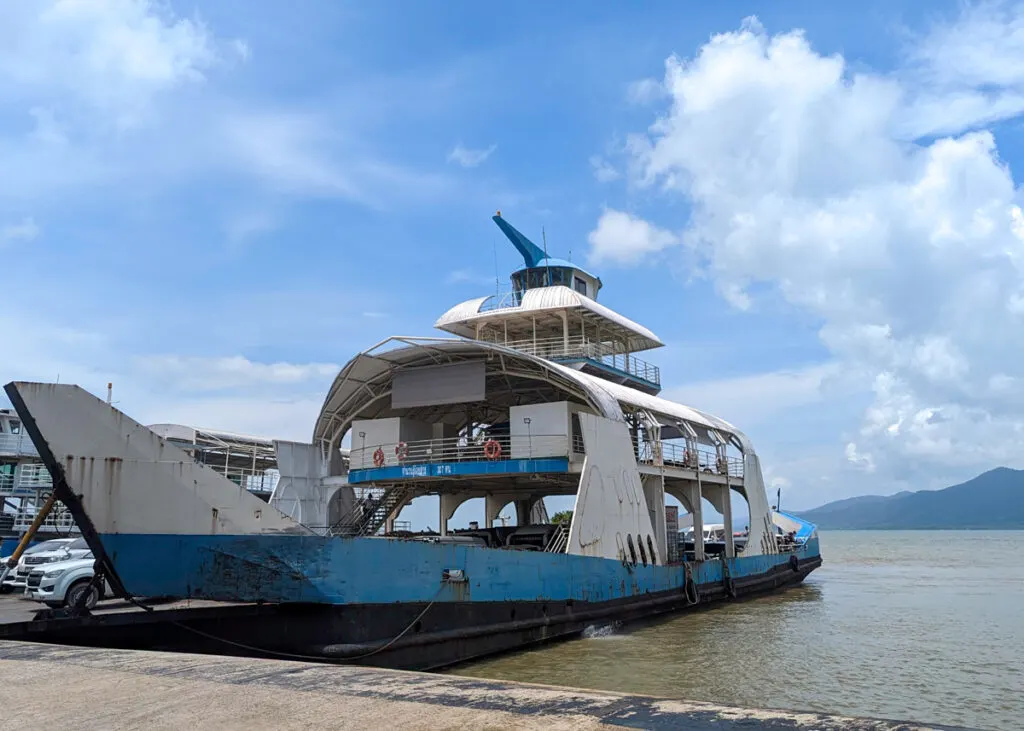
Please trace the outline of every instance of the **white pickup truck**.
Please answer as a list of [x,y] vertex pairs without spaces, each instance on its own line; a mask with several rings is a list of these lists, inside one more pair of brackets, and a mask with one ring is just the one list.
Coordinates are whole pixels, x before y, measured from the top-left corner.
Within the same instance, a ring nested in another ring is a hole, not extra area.
[[98,587],[92,585],[95,560],[91,551],[76,558],[50,563],[32,569],[28,575],[25,594],[28,598],[45,603],[51,607],[74,606],[83,593],[87,593],[85,600],[85,607],[92,610],[103,597],[112,595],[112,589],[106,581]]
[[77,557],[89,552],[88,546],[85,540],[81,538],[63,538],[43,541],[29,546],[23,553],[15,567],[9,570],[3,580],[1,591],[22,593],[25,588],[27,578],[31,570],[40,565],[66,560]]

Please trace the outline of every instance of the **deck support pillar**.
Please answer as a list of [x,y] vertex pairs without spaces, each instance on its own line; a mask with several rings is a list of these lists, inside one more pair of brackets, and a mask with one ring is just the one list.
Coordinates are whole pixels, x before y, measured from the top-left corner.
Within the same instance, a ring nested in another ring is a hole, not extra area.
[[485,496],[485,526],[488,528],[494,528],[494,522],[499,516],[505,505],[510,501],[508,495],[497,496],[489,494]]
[[703,486],[703,493],[711,503],[723,516],[725,531],[724,541],[725,545],[725,554],[727,558],[735,558],[735,544],[732,525],[731,490],[728,484],[716,484],[708,483]]
[[442,493],[439,497],[439,511],[440,525],[439,532],[441,536],[448,536],[448,522],[465,499],[462,495]]
[[664,476],[660,474],[641,475],[641,482],[645,500],[654,531],[658,554],[664,564],[667,560],[667,545]]
[[694,539],[694,557],[696,561],[703,561],[705,557],[704,548],[703,531],[704,527],[702,509],[702,489],[699,470],[697,473],[697,480],[686,484],[682,491],[686,496],[689,510],[692,517],[692,524]]
[[532,498],[516,499],[515,502],[517,526],[522,527],[530,524],[531,511],[534,502]]

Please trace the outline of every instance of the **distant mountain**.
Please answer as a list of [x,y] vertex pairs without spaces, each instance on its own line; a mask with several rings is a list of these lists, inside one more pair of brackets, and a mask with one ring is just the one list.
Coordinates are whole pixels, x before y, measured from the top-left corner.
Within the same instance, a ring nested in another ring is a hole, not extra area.
[[799,513],[800,517],[815,523],[824,529],[1024,529],[1024,470],[996,468],[959,485],[932,491],[903,492],[890,496],[869,495],[831,502],[815,509]]

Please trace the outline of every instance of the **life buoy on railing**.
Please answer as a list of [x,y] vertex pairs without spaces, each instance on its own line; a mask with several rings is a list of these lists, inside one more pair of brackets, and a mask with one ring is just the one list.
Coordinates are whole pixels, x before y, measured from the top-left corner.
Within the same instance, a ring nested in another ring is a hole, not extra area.
[[376,467],[382,467],[384,463],[385,459],[385,455],[382,448],[378,447],[373,454],[373,462]]
[[396,456],[399,461],[403,461],[408,455],[408,445],[404,442],[399,442],[395,448],[395,452]]
[[501,455],[502,450],[499,442],[493,439],[489,439],[484,445],[484,454],[489,460],[497,460]]

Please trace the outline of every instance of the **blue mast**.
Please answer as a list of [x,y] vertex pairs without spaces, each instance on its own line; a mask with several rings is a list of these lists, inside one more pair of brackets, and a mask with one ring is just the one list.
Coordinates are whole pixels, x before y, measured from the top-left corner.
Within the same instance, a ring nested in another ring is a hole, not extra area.
[[540,262],[547,258],[545,252],[503,219],[498,211],[492,219],[516,248],[524,258],[525,266],[531,268],[538,266]]

